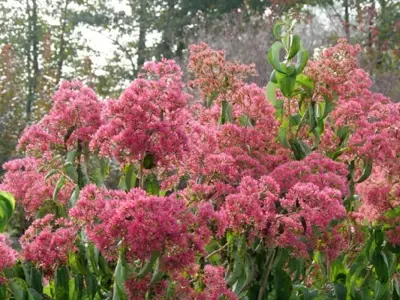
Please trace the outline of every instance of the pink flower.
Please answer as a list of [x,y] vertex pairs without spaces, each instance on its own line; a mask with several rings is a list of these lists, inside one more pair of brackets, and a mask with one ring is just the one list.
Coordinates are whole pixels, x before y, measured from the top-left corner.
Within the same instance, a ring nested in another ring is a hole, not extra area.
[[224,269],[222,266],[218,266],[206,265],[204,271],[204,282],[206,286],[204,290],[196,299],[204,299],[204,300],[208,299],[217,300],[223,297],[223,299],[228,299],[233,300],[238,298],[235,293],[227,288],[226,283],[224,277]]
[[25,130],[19,142],[19,148],[27,151],[33,155],[41,157],[42,152],[50,149],[55,150],[69,146],[75,146],[78,141],[83,142],[89,142],[101,124],[100,116],[101,108],[101,104],[93,90],[85,86],[80,81],[63,81],[60,86],[59,90],[53,95],[53,105],[49,113],[43,118],[39,124],[31,126]]
[[[45,180],[46,174],[49,171],[44,167],[47,167],[43,160],[30,157],[27,157],[22,159],[15,159],[4,164],[3,167],[7,172],[4,177],[3,181],[0,185],[0,189],[7,191],[13,194],[18,204],[21,204],[27,214],[27,218],[32,217],[40,208],[45,201],[53,198],[53,191],[61,175],[56,174]],[[63,204],[66,204],[72,192],[73,186],[70,182],[67,182],[61,190],[57,197],[57,201]]]
[[74,252],[76,249],[74,243],[77,233],[77,228],[72,223],[72,222],[62,218],[56,219],[54,215],[49,214],[41,219],[36,219],[32,224],[25,232],[20,241],[22,249],[22,255],[26,261],[30,261],[43,270],[45,274],[50,275],[60,266],[67,263],[69,252]]
[[[19,255],[18,252],[13,249],[8,245],[6,236],[2,234],[0,234],[0,254],[1,252],[0,261],[0,273],[2,273],[5,269],[13,267]],[[3,278],[0,274],[0,284],[5,284],[7,278]]]
[[103,113],[104,124],[97,132],[91,144],[92,148],[100,151],[101,155],[113,157],[122,163],[141,162],[147,153],[153,155],[157,166],[163,168],[170,168],[178,163],[187,148],[187,136],[184,128],[188,118],[185,108],[189,95],[183,92],[183,84],[181,80],[181,71],[176,64],[168,60],[164,60],[159,63],[147,63],[144,69],[146,73],[141,74],[121,96],[119,100],[111,100],[106,103]]

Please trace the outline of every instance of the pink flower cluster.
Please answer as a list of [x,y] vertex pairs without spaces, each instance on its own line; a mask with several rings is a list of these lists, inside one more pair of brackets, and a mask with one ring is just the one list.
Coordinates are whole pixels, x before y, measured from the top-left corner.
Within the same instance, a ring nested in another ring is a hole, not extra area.
[[[247,177],[243,178],[237,193],[228,195],[223,208],[228,216],[228,227],[237,232],[247,231],[250,236],[265,237],[269,243],[282,247],[290,247],[300,255],[307,256],[307,247],[316,248],[318,240],[326,238],[320,233],[326,233],[332,220],[340,220],[346,216],[346,212],[341,200],[348,192],[346,185],[347,170],[344,164],[335,162],[316,153],[308,156],[305,160],[297,162],[289,162],[279,167],[268,176],[264,176],[257,180]],[[319,232],[315,232],[312,228],[318,228]],[[307,237],[305,243],[302,237]]]
[[[232,186],[237,186],[244,176],[258,178],[271,171],[282,162],[287,161],[289,157],[288,152],[279,145],[275,140],[278,128],[278,124],[274,116],[274,108],[270,105],[265,96],[265,92],[254,84],[246,84],[242,79],[252,72],[252,68],[233,63],[226,62],[222,52],[212,50],[204,44],[192,47],[189,69],[195,74],[196,78],[192,83],[192,87],[200,87],[205,95],[214,92],[217,96],[213,103],[209,108],[198,105],[192,105],[193,119],[188,127],[189,143],[190,150],[184,158],[185,163],[182,167],[182,173],[189,173],[191,180],[189,184],[188,194],[194,194],[199,198],[208,199],[207,194],[214,194],[212,199],[218,199],[232,191]],[[224,100],[231,110],[225,123],[219,122]]]
[[[2,273],[5,269],[10,268],[14,265],[19,255],[18,252],[11,248],[7,242],[7,238],[2,234],[0,234],[0,254],[1,252],[0,261],[0,273]],[[6,280],[7,279],[3,278],[0,274],[0,284],[4,284]]]
[[[46,200],[52,199],[53,191],[60,176],[61,175],[56,174],[45,180],[47,170],[43,168],[44,166],[44,161],[40,159],[29,157],[21,159],[15,159],[4,164],[3,167],[7,172],[4,177],[3,181],[0,185],[0,190],[4,190],[13,194],[18,204],[22,205],[27,214],[27,218],[32,217],[41,207]],[[65,205],[70,196],[73,186],[71,183],[67,182],[60,192],[57,197],[57,201]]]
[[52,275],[56,268],[67,263],[69,252],[74,252],[76,249],[74,241],[77,235],[77,227],[69,220],[62,218],[56,219],[54,215],[49,214],[41,219],[36,219],[32,224],[25,232],[20,241],[22,249],[22,255],[26,261],[32,261],[37,267],[42,269],[46,275]]
[[19,141],[19,148],[31,152],[40,157],[42,156],[44,151],[62,149],[68,146],[76,147],[76,142],[89,142],[101,124],[100,114],[101,112],[101,103],[93,90],[85,86],[80,81],[65,81],[61,83],[60,87],[53,97],[53,105],[49,113],[43,118],[39,124],[27,128],[24,132]]
[[117,245],[121,242],[120,246],[126,249],[126,256],[129,261],[137,259],[144,261],[150,258],[153,252],[158,252],[162,255],[165,265],[168,270],[180,269],[193,264],[196,253],[203,253],[204,247],[209,241],[212,233],[207,227],[209,222],[213,219],[216,225],[224,226],[223,217],[215,214],[211,207],[205,206],[199,207],[197,216],[187,209],[185,201],[176,199],[174,196],[164,197],[147,196],[142,189],[134,189],[128,193],[99,189],[93,185],[89,185],[82,190],[80,198],[75,207],[70,210],[70,216],[76,219],[79,224],[84,225],[88,238],[93,241],[107,259],[115,259],[117,252]]
[[189,95],[183,92],[182,73],[177,64],[170,60],[164,60],[159,63],[147,63],[144,68],[144,72],[126,89],[118,100],[111,100],[106,103],[103,114],[104,125],[100,127],[91,143],[92,148],[100,151],[101,155],[112,157],[123,163],[141,162],[147,153],[154,155],[156,166],[167,168],[178,163],[187,149],[187,135],[184,129],[188,119],[186,108]]

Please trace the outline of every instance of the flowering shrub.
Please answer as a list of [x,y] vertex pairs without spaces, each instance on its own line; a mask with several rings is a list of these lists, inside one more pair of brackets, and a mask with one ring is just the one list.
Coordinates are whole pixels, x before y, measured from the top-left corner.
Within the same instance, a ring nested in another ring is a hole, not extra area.
[[[275,24],[274,33],[278,40],[267,53],[274,70],[266,90],[246,82],[247,76],[255,74],[255,68],[226,60],[223,52],[214,50],[203,44],[190,46],[189,70],[194,78],[185,86],[180,68],[171,60],[147,63],[139,76],[123,93],[119,99],[100,101],[92,90],[78,82],[64,82],[54,96],[53,108],[43,120],[25,130],[19,142],[19,148],[26,157],[8,162],[3,166],[7,172],[0,186],[0,210],[0,230],[4,230],[14,208],[14,200],[23,207],[31,224],[20,239],[21,252],[17,253],[0,236],[0,299],[7,299],[363,299],[400,299],[400,206],[399,139],[400,107],[382,95],[371,92],[369,75],[358,67],[357,56],[361,49],[342,40],[311,62],[298,36],[293,34],[293,23],[286,19]],[[119,187],[110,186],[108,180],[110,163],[120,165]],[[198,91],[200,99],[188,106],[189,91]]]

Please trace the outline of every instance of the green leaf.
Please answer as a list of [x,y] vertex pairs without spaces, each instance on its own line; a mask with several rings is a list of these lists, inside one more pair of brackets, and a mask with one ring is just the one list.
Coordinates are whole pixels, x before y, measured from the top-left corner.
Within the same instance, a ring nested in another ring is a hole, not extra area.
[[335,283],[334,286],[335,293],[336,297],[337,300],[346,300],[347,293],[347,289],[344,285],[339,283]]
[[360,183],[366,180],[370,176],[372,169],[373,164],[373,160],[370,158],[364,158],[363,161],[363,172],[361,176],[356,182],[356,183]]
[[279,39],[283,38],[287,33],[286,34],[287,29],[285,23],[283,21],[280,21],[276,22],[273,28],[273,33],[276,38]]
[[0,284],[0,299],[9,299],[8,297],[8,293],[7,286],[3,284]]
[[12,278],[9,282],[11,288],[13,292],[15,300],[35,300],[35,299],[29,291],[28,287],[25,281],[20,278]]
[[307,64],[309,56],[309,54],[307,50],[305,48],[301,47],[298,53],[296,67],[296,74],[300,74],[303,70]]
[[294,35],[292,40],[292,44],[289,51],[288,58],[289,59],[293,58],[298,52],[300,49],[301,45],[301,41],[299,36],[298,35]]
[[116,300],[125,300],[126,298],[124,291],[124,283],[126,279],[126,264],[124,256],[123,251],[120,251],[119,257],[116,268],[115,267],[114,277],[113,298],[111,299]]
[[292,96],[296,81],[296,75],[294,74],[290,75],[288,75],[278,76],[278,79],[279,87],[283,95],[288,98],[291,98]]
[[296,77],[296,83],[300,85],[304,88],[311,94],[314,88],[314,83],[313,79],[312,79],[308,76],[304,74],[298,74]]
[[52,213],[53,214],[57,214],[58,209],[57,204],[55,201],[49,199],[49,200],[44,201],[36,215],[37,215],[37,218],[41,218],[48,214]]
[[86,274],[87,272],[86,268],[85,267],[83,262],[82,264],[79,251],[78,253],[70,252],[68,256],[68,261],[69,265],[73,272],[82,274]]
[[12,218],[15,207],[15,200],[13,196],[9,193],[4,191],[0,191],[0,232],[2,232],[5,230],[6,226],[11,219]]
[[68,269],[64,266],[60,266],[62,267],[57,268],[55,276],[55,290],[56,300],[68,300],[69,298],[69,278]]
[[56,201],[57,199],[57,197],[60,191],[65,184],[66,183],[66,179],[63,175],[58,181],[55,188],[53,192],[53,201]]
[[146,153],[146,154],[143,159],[143,167],[146,169],[152,169],[155,165],[155,159],[153,154],[151,153]]
[[160,191],[160,185],[155,174],[148,174],[150,175],[146,176],[144,183],[144,188],[149,194],[158,196]]
[[290,139],[289,142],[289,144],[295,156],[296,160],[301,160],[305,158],[306,156],[312,152],[310,148],[306,143],[301,140],[295,139]]
[[31,264],[24,263],[26,264],[22,265],[26,275],[25,274],[25,279],[29,287],[40,293],[44,292],[43,291],[43,277],[42,272],[37,269]]
[[276,84],[278,83],[276,75],[276,70],[273,70],[270,76],[270,77],[269,81]]
[[232,113],[232,105],[225,100],[223,100],[222,103],[221,111],[221,115],[219,123],[222,124],[224,124],[232,122],[233,118]]
[[42,300],[43,298],[43,297],[39,292],[32,288],[28,288],[28,290],[30,294],[31,296],[32,294],[33,299],[36,300]]
[[213,91],[210,95],[208,99],[205,104],[206,108],[210,108],[212,105],[215,99],[219,96],[219,92],[217,91]]
[[235,254],[234,258],[233,269],[229,276],[227,280],[227,284],[228,286],[232,286],[243,272],[244,270],[244,259],[239,251],[238,250]]
[[74,207],[79,198],[80,190],[79,186],[77,185],[73,191],[69,199],[69,202],[68,203],[70,208]]
[[325,95],[323,96],[324,100],[324,108],[323,113],[321,117],[323,119],[325,119],[328,115],[328,114],[334,110],[334,102]]
[[383,244],[384,240],[384,233],[381,229],[377,228],[379,229],[375,229],[373,235],[374,233],[374,239],[377,246],[379,247]]
[[393,253],[398,254],[400,253],[400,245],[394,245],[388,242],[386,245],[387,250],[388,250]]
[[127,164],[124,168],[124,175],[121,177],[119,185],[120,190],[121,189],[125,189],[123,190],[128,191],[135,186],[137,178],[137,177],[134,166],[131,164]]
[[[86,288],[85,290],[89,299],[90,300],[95,299],[98,289],[98,284],[96,278],[92,273],[87,273],[89,274],[85,275]],[[118,298],[121,299],[123,298]]]
[[164,277],[165,273],[165,269],[164,262],[162,257],[158,257],[156,261],[156,265],[151,279],[150,281],[150,285],[152,285],[158,282]]
[[78,300],[83,299],[84,285],[83,275],[82,274],[79,274],[75,275],[75,278],[70,280],[70,288],[69,292],[70,298],[68,299],[73,300]]
[[377,276],[381,283],[385,283],[388,281],[389,277],[389,272],[387,262],[383,253],[377,248],[376,248],[372,258],[372,262],[375,268],[375,273],[376,271]]
[[275,107],[277,100],[276,95],[276,91],[278,87],[278,84],[271,81],[269,82],[268,83],[266,89],[266,95],[269,102]]
[[274,68],[276,70],[281,73],[285,73],[285,72],[281,65],[280,58],[280,52],[283,48],[284,50],[284,46],[280,41],[279,43],[278,41],[274,43],[269,50],[267,56],[267,58],[269,62]]
[[293,288],[291,279],[289,275],[283,270],[282,269],[278,269],[276,270],[275,271],[275,279],[276,299],[279,300],[285,300],[289,299],[292,293]]
[[157,260],[159,258],[160,254],[158,251],[154,251],[151,257],[143,266],[139,272],[136,276],[136,278],[142,278],[149,273]]

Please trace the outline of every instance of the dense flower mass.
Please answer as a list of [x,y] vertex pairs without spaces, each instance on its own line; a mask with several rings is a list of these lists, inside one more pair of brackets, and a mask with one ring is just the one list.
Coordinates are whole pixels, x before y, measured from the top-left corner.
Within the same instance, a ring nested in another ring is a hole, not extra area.
[[[53,198],[53,191],[61,175],[56,174],[49,178],[46,178],[47,169],[43,169],[44,161],[40,159],[29,157],[21,159],[15,159],[4,164],[3,167],[7,172],[0,186],[0,190],[6,190],[13,194],[16,199],[23,208],[27,214],[27,218],[32,217],[42,206],[44,202]],[[73,187],[71,183],[66,183],[57,196],[57,200],[64,205],[68,200]],[[57,166],[57,162],[52,163]]]
[[[100,101],[93,91],[76,81],[62,83],[49,113],[41,122],[28,128],[19,141],[19,148],[27,153],[25,158],[12,160],[4,165],[6,172],[0,189],[11,192],[32,223],[20,239],[22,259],[40,270],[60,290],[62,276],[69,276],[66,290],[93,296],[134,299],[265,299],[272,296],[278,299],[303,298],[324,286],[319,299],[335,298],[343,290],[354,299],[363,283],[394,290],[394,265],[400,245],[400,193],[399,152],[400,106],[382,95],[369,91],[371,82],[367,73],[358,67],[357,56],[360,48],[340,39],[338,45],[325,50],[303,70],[293,66],[289,53],[285,62],[274,63],[276,81],[265,90],[247,81],[249,76],[256,75],[254,67],[227,61],[223,52],[214,50],[204,44],[190,46],[189,70],[192,76],[187,89],[194,92],[193,104],[182,80],[182,71],[174,61],[146,62],[143,70],[118,99]],[[14,264],[18,256],[0,235],[0,273]],[[13,208],[13,199],[0,199],[0,222]],[[368,264],[362,270],[351,265],[355,261],[359,265]],[[7,281],[0,276],[0,284]]]
[[154,252],[158,252],[162,256],[164,264],[170,270],[179,269],[194,263],[195,254],[203,251],[210,238],[210,232],[206,226],[197,229],[208,221],[203,214],[210,218],[210,212],[201,209],[198,217],[188,211],[185,202],[172,196],[166,197],[147,196],[142,189],[134,189],[126,194],[114,191],[100,190],[91,184],[83,190],[80,198],[75,207],[70,211],[70,215],[78,220],[80,224],[85,225],[87,235],[97,246],[108,259],[114,259],[117,255],[117,246],[126,248],[126,256],[129,261],[137,259],[144,260],[149,259]]
[[[7,242],[7,237],[2,234],[0,234],[0,254],[1,252],[0,261],[0,273],[1,273],[7,268],[12,268],[15,263],[19,255],[18,252],[11,248],[11,247]],[[0,275],[0,284],[4,284],[6,281],[6,279]]]
[[79,81],[65,81],[61,83],[59,90],[53,95],[53,105],[48,115],[43,118],[39,124],[27,128],[23,134],[19,141],[19,148],[29,151],[41,157],[44,151],[68,147],[68,148],[75,147],[77,142],[89,142],[101,124],[100,114],[101,110],[101,104],[93,90],[85,86]]
[[42,218],[35,220],[29,228],[25,232],[20,241],[22,249],[22,254],[25,260],[33,262],[38,267],[42,269],[46,274],[51,275],[58,267],[66,264],[69,252],[77,251],[74,243],[77,233],[77,228],[71,221],[61,218],[56,219],[54,215],[49,214]]
[[178,163],[187,148],[187,136],[184,128],[188,118],[186,111],[186,107],[189,96],[183,90],[183,85],[181,81],[182,73],[179,67],[173,61],[165,60],[159,63],[147,63],[144,68],[144,72],[126,89],[118,100],[108,101],[104,108],[103,117],[105,123],[97,132],[91,143],[92,148],[100,150],[101,155],[113,157],[122,163],[141,162],[145,158],[146,154],[150,154],[154,157],[155,163],[158,167],[167,168]]

